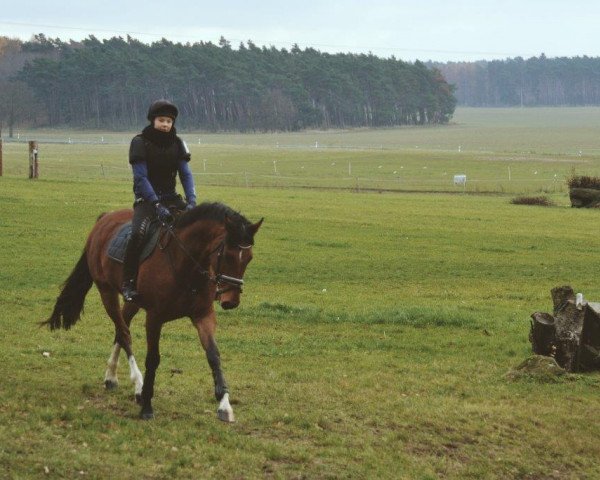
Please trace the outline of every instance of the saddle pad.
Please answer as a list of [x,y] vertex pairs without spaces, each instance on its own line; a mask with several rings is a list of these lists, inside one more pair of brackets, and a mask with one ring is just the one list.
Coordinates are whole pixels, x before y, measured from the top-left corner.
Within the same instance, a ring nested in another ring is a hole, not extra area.
[[[130,221],[122,226],[111,240],[109,244],[107,253],[109,258],[118,262],[123,263],[126,248],[131,236],[132,226]],[[148,231],[145,235],[142,241],[142,246],[139,261],[140,264],[151,255],[155,248],[159,237],[160,231],[159,224],[156,222],[152,222],[149,227]]]

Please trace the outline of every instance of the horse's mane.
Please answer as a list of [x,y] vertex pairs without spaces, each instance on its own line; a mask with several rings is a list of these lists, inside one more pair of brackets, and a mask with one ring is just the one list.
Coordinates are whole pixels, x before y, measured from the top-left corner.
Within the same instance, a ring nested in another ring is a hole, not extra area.
[[175,224],[176,229],[182,229],[195,223],[204,220],[213,221],[224,224],[228,218],[231,226],[228,230],[230,234],[229,240],[237,244],[253,244],[253,239],[246,227],[252,223],[240,213],[232,209],[228,206],[219,202],[204,202],[179,216]]

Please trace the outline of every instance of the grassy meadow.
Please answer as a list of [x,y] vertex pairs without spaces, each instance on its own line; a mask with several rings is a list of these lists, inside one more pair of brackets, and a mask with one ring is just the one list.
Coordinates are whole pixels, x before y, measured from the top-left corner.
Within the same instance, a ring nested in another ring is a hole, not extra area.
[[[106,392],[101,384],[114,333],[95,290],[89,293],[83,318],[72,330],[51,333],[35,324],[49,315],[60,285],[78,259],[87,234],[99,212],[126,207],[131,201],[126,145],[41,144],[41,179],[27,181],[24,145],[4,143],[4,176],[0,178],[0,323],[3,327],[0,399],[0,478],[216,478],[589,479],[600,477],[600,426],[592,414],[600,408],[600,374],[571,375],[557,383],[509,382],[504,375],[531,353],[527,337],[531,312],[551,310],[550,288],[567,283],[593,301],[600,299],[596,264],[598,211],[569,209],[564,180],[574,166],[579,173],[598,174],[600,154],[592,148],[600,130],[600,109],[580,109],[581,115],[532,110],[460,111],[447,131],[427,128],[337,133],[355,138],[357,148],[303,148],[266,145],[268,135],[213,135],[223,140],[191,145],[200,198],[226,202],[253,220],[266,217],[257,239],[240,308],[218,314],[218,339],[237,422],[229,426],[217,420],[210,371],[192,326],[184,319],[165,326],[154,401],[156,420],[140,422],[126,363],[121,358],[119,390]],[[470,176],[511,168],[512,179],[526,173],[563,176],[554,189],[529,176],[527,181],[478,189],[496,193],[461,195],[442,182],[430,188],[423,170],[452,174],[462,165]],[[463,130],[480,133],[481,147],[497,133],[505,143],[483,150],[452,151],[433,137]],[[358,193],[331,172],[348,161],[380,183]],[[589,153],[572,153],[552,128],[567,129],[589,114],[590,133],[572,128],[588,142]],[[423,174],[398,192],[387,192],[380,171],[400,167]],[[547,191],[556,207],[511,206],[514,193]],[[537,131],[536,147],[526,154],[508,132],[511,124]],[[133,322],[134,349],[141,368],[145,352],[142,312]],[[428,148],[411,149],[391,142],[392,134],[407,141],[417,135]],[[358,142],[375,144],[389,138],[387,148],[358,148]],[[312,133],[290,135],[293,140]]]
[[[252,187],[316,187],[352,190],[505,193],[565,192],[565,179],[574,172],[590,175],[600,175],[600,147],[597,141],[600,135],[600,107],[582,108],[494,109],[459,109],[451,125],[370,130],[343,130],[315,132],[246,134],[182,133],[193,155],[194,174],[200,184]],[[127,163],[127,146],[134,132],[81,132],[55,131],[18,132],[19,141],[40,140],[40,166],[44,179],[129,179],[130,173]],[[5,169],[6,175],[27,176],[27,147],[22,143],[5,142]],[[467,174],[467,186],[455,186],[452,179],[457,174]]]

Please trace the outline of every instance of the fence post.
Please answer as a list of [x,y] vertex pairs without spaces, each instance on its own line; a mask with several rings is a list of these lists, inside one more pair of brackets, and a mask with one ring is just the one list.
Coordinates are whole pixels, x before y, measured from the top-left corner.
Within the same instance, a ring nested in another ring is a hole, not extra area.
[[3,155],[2,151],[3,143],[1,137],[0,139],[0,176],[4,175],[3,174]]
[[38,143],[35,141],[29,141],[29,179],[38,178],[39,174],[38,151]]

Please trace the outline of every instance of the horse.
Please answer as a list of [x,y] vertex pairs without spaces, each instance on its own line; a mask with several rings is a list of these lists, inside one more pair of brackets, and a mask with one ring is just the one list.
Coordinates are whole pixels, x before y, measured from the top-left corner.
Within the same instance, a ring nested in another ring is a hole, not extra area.
[[[63,285],[50,317],[42,323],[52,329],[69,329],[80,319],[86,295],[95,283],[106,311],[114,324],[115,334],[112,352],[109,357],[104,383],[106,390],[118,387],[117,368],[121,348],[126,352],[137,403],[141,405],[140,417],[145,420],[155,418],[152,403],[156,370],[160,362],[159,342],[162,327],[167,322],[184,317],[189,317],[196,329],[214,379],[215,396],[219,404],[216,417],[226,422],[234,422],[234,416],[229,399],[229,390],[221,368],[220,356],[215,337],[216,326],[215,299],[225,311],[239,306],[245,270],[251,260],[254,237],[264,219],[253,224],[242,215],[221,203],[204,203],[181,214],[172,225],[163,224],[157,248],[139,267],[137,286],[140,297],[135,303],[126,303],[121,307],[119,300],[123,274],[121,264],[108,257],[107,252],[108,246],[115,233],[132,218],[132,210],[121,210],[100,215],[89,235],[80,259]],[[146,311],[146,330],[147,350],[144,377],[140,372],[133,353],[130,325],[133,318],[140,308]]]

